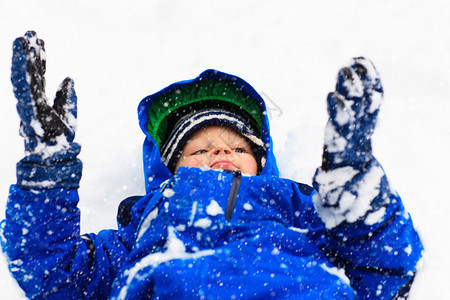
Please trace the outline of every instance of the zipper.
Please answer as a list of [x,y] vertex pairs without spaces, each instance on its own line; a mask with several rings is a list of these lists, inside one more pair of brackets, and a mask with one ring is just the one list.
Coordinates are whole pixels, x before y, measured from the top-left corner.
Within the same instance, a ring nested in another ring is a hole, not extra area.
[[237,197],[240,187],[242,175],[240,171],[239,170],[234,173],[228,198],[227,201],[225,213],[225,218],[229,221],[231,220],[235,205]]

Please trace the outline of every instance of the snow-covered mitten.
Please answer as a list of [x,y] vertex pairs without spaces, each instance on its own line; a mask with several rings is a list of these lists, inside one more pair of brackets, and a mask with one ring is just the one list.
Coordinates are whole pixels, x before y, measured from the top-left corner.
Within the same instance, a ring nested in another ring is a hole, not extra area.
[[78,188],[82,167],[81,161],[77,157],[80,151],[80,146],[74,142],[77,112],[77,98],[75,93],[73,80],[69,78],[64,79],[57,91],[53,106],[49,106],[45,92],[45,84],[46,58],[43,40],[37,38],[36,32],[28,31],[24,36],[16,39],[13,44],[13,51],[11,80],[13,85],[15,97],[18,99],[17,110],[21,120],[20,133],[24,138],[25,150],[26,157],[17,164],[17,172],[18,186],[24,189]]
[[379,109],[383,99],[383,90],[378,72],[370,60],[361,57],[352,59],[349,65],[341,69],[338,74],[335,92],[329,94],[327,99],[329,118],[326,128],[322,166],[318,168],[313,179],[313,184],[317,192],[314,198],[314,204],[322,220],[329,229],[333,228],[345,221],[349,223],[362,220],[368,225],[378,222],[383,217],[386,206],[389,202],[391,192],[387,178],[381,166],[372,154],[371,139],[375,127]]

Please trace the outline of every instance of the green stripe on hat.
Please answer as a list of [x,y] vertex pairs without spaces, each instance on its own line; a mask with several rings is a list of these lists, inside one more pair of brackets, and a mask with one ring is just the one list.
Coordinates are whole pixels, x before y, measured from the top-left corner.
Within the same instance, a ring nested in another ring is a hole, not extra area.
[[[160,147],[166,137],[169,126],[169,115],[183,107],[201,102],[201,108],[205,108],[211,103],[210,107],[219,107],[227,109],[239,115],[244,115],[245,120],[250,116],[249,122],[253,123],[253,127],[258,130],[257,134],[261,136],[263,115],[259,106],[255,100],[249,95],[243,92],[232,82],[224,81],[220,81],[216,79],[208,79],[195,82],[189,85],[183,86],[178,89],[161,95],[156,101],[152,103],[148,111],[148,115],[147,130]],[[180,112],[180,117],[190,112]]]

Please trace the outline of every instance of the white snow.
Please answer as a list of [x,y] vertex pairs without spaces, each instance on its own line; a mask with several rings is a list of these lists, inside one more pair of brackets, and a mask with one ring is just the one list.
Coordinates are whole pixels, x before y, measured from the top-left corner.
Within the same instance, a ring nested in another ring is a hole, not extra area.
[[[321,194],[325,195],[329,193],[337,188],[342,186],[351,180],[359,172],[351,167],[347,166],[348,167],[343,167],[326,172],[322,172],[317,175],[316,180],[320,185],[319,190]],[[336,204],[333,202],[329,204]]]
[[[349,209],[349,213],[347,213],[346,217],[350,222],[354,222],[360,217],[366,214],[367,211],[371,209],[370,204],[374,198],[378,195],[380,182],[384,172],[380,167],[372,167],[363,178],[357,187],[358,198],[355,204],[358,205],[350,205],[342,208]],[[378,221],[381,221],[383,215],[378,215]],[[372,217],[368,222],[377,222],[376,220],[374,221]]]
[[159,211],[157,207],[156,207],[148,214],[142,222],[139,228],[138,234],[136,238],[138,240],[140,239],[147,229],[148,229],[152,222],[157,216]]
[[345,275],[345,271],[344,269],[340,269],[336,267],[329,267],[324,263],[320,265],[320,267],[329,273],[338,276],[345,284],[350,285],[350,281],[348,277]]
[[296,227],[289,227],[289,229],[297,232],[307,234],[309,231],[309,229],[304,229]]
[[336,93],[335,92],[335,97],[342,98],[343,98],[342,104],[343,103],[344,105],[345,106],[337,110],[337,113],[335,119],[337,123],[341,126],[347,124],[350,120],[354,120],[354,113],[352,109],[349,108],[353,105],[354,101],[345,100],[345,98],[344,98]]
[[[327,228],[333,228],[345,220],[350,223],[354,222],[364,215],[372,208],[371,203],[375,197],[379,194],[379,188],[381,180],[384,175],[383,169],[378,166],[372,166],[366,172],[363,177],[356,182],[351,188],[356,194],[347,191],[343,191],[343,186],[355,176],[358,172],[351,167],[343,167],[325,172],[324,170],[316,176],[316,180],[320,185],[318,189],[318,194],[313,198],[316,209],[320,217],[325,224]],[[381,208],[371,213],[364,222],[369,225],[382,221],[384,217],[385,209]],[[327,203],[333,205],[339,203],[337,207],[324,207],[322,202],[325,197],[327,198]]]
[[42,186],[48,188],[54,187],[56,183],[55,181],[44,180],[40,181],[29,181],[23,180],[22,183],[25,186],[32,188],[38,186]]
[[254,210],[253,209],[253,208],[251,204],[247,203],[246,202],[243,206],[244,209],[248,211]]
[[353,81],[351,80],[345,80],[343,84],[346,88],[350,97],[359,97],[363,95],[362,82],[361,80],[353,69],[349,69],[352,73]]
[[374,112],[381,106],[383,98],[382,94],[377,92],[374,92],[371,97],[372,101],[370,106],[368,110],[369,113],[373,113]]
[[222,208],[220,206],[217,201],[213,200],[211,200],[210,204],[206,207],[206,211],[208,215],[212,216],[216,216],[219,214],[224,214],[224,212]]
[[15,265],[20,266],[24,263],[23,262],[21,259],[19,259],[12,261],[11,264]]
[[[328,146],[328,151],[332,153],[337,152],[343,151],[344,150],[346,145],[347,145],[347,140],[339,135],[336,131],[333,125],[332,125],[329,121],[325,127],[324,140],[324,141]],[[337,121],[342,125],[350,121],[350,116],[346,113],[347,111],[340,110],[337,116]]]
[[168,198],[172,197],[175,193],[172,189],[168,188],[166,188],[163,192],[163,196]]
[[208,228],[212,223],[211,219],[207,218],[201,218],[197,220],[193,223],[194,227],[198,227],[204,229]]
[[[84,164],[80,193],[81,232],[96,232],[104,228],[115,228],[117,208],[120,201],[128,196],[144,194],[141,148],[144,137],[138,126],[136,108],[140,99],[178,80],[193,78],[206,68],[214,68],[241,76],[269,98],[268,105],[275,151],[282,176],[309,183],[321,160],[326,114],[326,95],[334,88],[337,71],[354,56],[366,56],[373,60],[381,76],[385,94],[373,143],[374,153],[383,166],[393,187],[398,190],[423,240],[427,251],[409,299],[449,299],[450,241],[448,218],[450,207],[447,194],[449,161],[445,152],[450,148],[450,101],[450,41],[448,37],[450,25],[450,4],[445,0],[409,0],[387,1],[334,0],[308,1],[288,0],[275,4],[269,0],[223,1],[198,0],[196,4],[182,0],[127,1],[34,1],[5,1],[0,10],[0,166],[0,214],[2,219],[10,184],[15,182],[15,164],[23,155],[23,139],[18,135],[19,125],[10,79],[11,47],[14,39],[32,28],[45,40],[47,59],[47,97],[52,100],[60,82],[67,76],[74,78],[78,101],[78,123],[76,141],[82,144],[81,158]],[[24,294],[9,274],[4,257],[0,255],[0,294],[2,299],[25,299]]]
[[404,249],[405,253],[407,253],[409,255],[412,253],[412,249],[411,245],[409,245]]
[[188,226],[192,226],[192,225],[194,221],[195,216],[197,209],[198,202],[196,201],[195,200],[192,204],[190,219],[187,225]]
[[386,209],[387,208],[383,207],[373,212],[369,214],[368,214],[364,221],[365,224],[370,226],[380,222],[384,219],[384,217]]

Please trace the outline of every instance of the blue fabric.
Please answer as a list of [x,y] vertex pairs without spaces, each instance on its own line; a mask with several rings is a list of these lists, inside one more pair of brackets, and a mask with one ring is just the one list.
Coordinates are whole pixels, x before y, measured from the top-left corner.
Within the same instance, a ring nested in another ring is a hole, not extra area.
[[26,156],[20,161],[17,164],[17,185],[23,189],[53,189],[57,188],[70,189],[78,189],[82,173],[82,162],[77,157],[81,149],[79,144],[72,142],[68,147],[55,153],[49,157],[43,158],[42,156],[34,154]]
[[[227,222],[224,213],[234,175],[224,172],[183,167],[173,176],[162,162],[156,142],[147,135],[143,148],[147,195],[128,199],[121,204],[118,215],[118,230],[104,230],[96,234],[80,236],[79,225],[78,195],[75,189],[24,190],[13,184],[8,198],[6,219],[1,223],[2,247],[7,255],[11,272],[30,299],[134,299],[155,297],[164,299],[229,298],[356,299],[389,299],[412,278],[416,264],[421,256],[422,246],[408,214],[404,209],[400,197],[392,193],[382,221],[368,226],[362,219],[352,223],[345,222],[331,229],[327,228],[317,214],[312,199],[318,194],[290,180],[279,178],[266,116],[264,121],[263,140],[269,143],[266,164],[260,176],[242,177],[231,220]],[[141,111],[147,102],[140,105],[140,122],[145,124],[145,114]],[[243,84],[242,88],[252,91],[251,87]],[[253,97],[258,101],[264,106],[261,97]],[[231,75],[225,75],[231,80],[239,80]],[[345,269],[346,277],[336,267]]]

